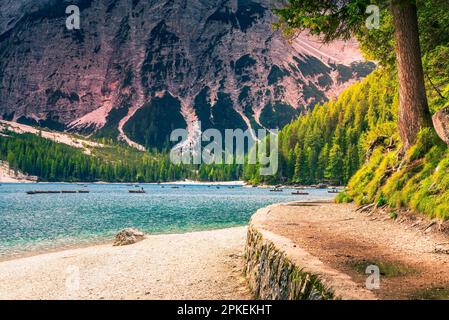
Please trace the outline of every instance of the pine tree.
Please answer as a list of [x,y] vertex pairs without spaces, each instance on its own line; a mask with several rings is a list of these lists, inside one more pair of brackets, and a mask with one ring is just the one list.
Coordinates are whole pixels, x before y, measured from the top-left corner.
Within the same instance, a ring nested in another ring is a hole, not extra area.
[[325,171],[325,178],[331,180],[341,183],[342,183],[344,170],[343,167],[343,155],[342,151],[340,147],[336,142],[332,147],[329,154],[329,159],[328,164]]

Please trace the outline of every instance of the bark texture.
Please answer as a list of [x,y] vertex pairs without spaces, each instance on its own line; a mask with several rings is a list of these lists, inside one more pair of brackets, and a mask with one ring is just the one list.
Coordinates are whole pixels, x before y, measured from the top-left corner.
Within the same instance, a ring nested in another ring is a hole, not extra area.
[[407,149],[415,143],[419,130],[423,127],[431,126],[431,117],[427,101],[420,47],[416,1],[408,0],[392,0],[391,9],[394,20],[395,30],[396,49],[398,70],[399,92],[400,103],[399,107],[398,124],[399,133],[405,148]]

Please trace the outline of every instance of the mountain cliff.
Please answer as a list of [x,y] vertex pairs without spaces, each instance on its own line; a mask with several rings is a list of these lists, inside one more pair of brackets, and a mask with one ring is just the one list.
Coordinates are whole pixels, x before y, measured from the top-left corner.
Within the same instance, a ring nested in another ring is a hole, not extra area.
[[[355,42],[339,42],[325,46],[309,35],[303,33],[293,42],[286,41],[271,25],[277,20],[271,11],[277,1],[251,0],[71,0],[16,1],[4,0],[0,5],[0,117],[6,120],[99,136],[118,138],[138,148],[162,148],[167,145],[170,131],[176,128],[188,128],[190,132],[198,129],[193,126],[194,120],[200,120],[203,128],[275,128],[283,126],[308,109],[337,95],[349,85],[369,74],[375,65],[363,61]],[[67,30],[65,7],[73,4],[80,6],[81,30]]]

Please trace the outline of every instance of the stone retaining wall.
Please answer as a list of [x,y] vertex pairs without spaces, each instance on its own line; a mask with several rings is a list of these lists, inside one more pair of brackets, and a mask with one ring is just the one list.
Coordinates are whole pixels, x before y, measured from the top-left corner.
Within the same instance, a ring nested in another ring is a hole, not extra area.
[[333,299],[334,295],[332,291],[327,289],[320,281],[318,276],[302,271],[289,260],[285,253],[277,249],[272,241],[264,239],[263,235],[251,226],[248,231],[247,242],[245,250],[245,273],[249,283],[250,289],[257,299],[268,300],[312,300]]
[[256,299],[269,300],[320,300],[343,299],[375,299],[374,295],[369,291],[359,286],[347,275],[328,266],[286,238],[266,230],[263,223],[273,206],[271,206],[260,210],[252,217],[248,232],[245,250],[245,267],[244,271],[250,288]]

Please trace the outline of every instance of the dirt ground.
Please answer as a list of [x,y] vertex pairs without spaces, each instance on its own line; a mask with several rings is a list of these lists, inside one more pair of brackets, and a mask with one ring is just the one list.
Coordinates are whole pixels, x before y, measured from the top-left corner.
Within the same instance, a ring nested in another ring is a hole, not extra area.
[[380,289],[373,291],[379,299],[449,299],[449,236],[445,233],[436,230],[438,225],[423,218],[392,220],[385,212],[357,211],[354,205],[340,205],[324,202],[313,203],[291,203],[273,207],[264,219],[262,228],[288,238],[305,250],[333,268],[348,274],[359,285],[365,287],[367,278],[366,267],[373,264],[380,268]]

